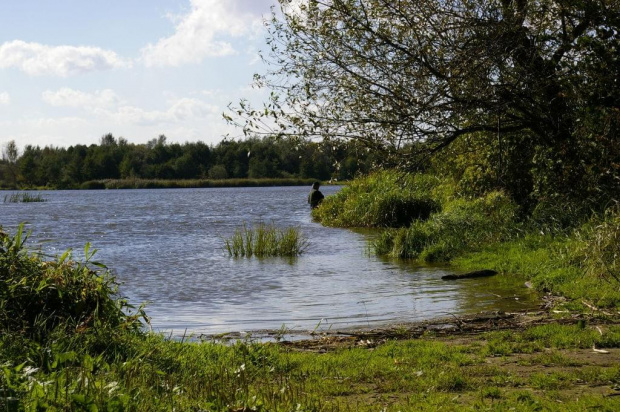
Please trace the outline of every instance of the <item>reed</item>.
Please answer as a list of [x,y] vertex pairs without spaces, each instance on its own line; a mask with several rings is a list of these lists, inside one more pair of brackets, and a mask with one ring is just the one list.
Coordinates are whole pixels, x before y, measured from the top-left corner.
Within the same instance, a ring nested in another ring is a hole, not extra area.
[[46,202],[47,200],[40,193],[34,194],[27,192],[19,192],[11,194],[4,196],[4,203],[20,203],[41,202]]
[[231,257],[250,257],[254,256],[261,257],[287,256],[292,257],[301,255],[305,250],[307,246],[307,239],[304,237],[299,228],[292,227],[284,228],[279,228],[272,224],[266,224],[261,222],[252,227],[244,223],[242,227],[237,229],[231,237],[224,239],[225,249]]

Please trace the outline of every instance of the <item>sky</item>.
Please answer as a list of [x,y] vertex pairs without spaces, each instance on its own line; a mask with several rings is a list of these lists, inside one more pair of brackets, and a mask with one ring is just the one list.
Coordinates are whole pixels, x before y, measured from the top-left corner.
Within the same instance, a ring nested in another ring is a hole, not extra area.
[[265,70],[258,51],[266,49],[263,18],[268,17],[274,0],[0,0],[0,148],[13,139],[21,150],[26,145],[65,147],[73,145],[99,143],[101,136],[110,133],[134,143],[144,143],[164,133],[168,142],[202,142],[216,145],[224,136],[239,137],[241,132],[226,124],[222,117],[229,103],[237,103],[242,97],[254,102],[262,101],[266,92],[251,87],[253,74]]

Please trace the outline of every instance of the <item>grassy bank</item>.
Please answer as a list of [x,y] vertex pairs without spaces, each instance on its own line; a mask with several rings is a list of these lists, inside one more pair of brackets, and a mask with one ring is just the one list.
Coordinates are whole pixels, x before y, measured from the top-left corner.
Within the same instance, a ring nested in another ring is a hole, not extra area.
[[79,189],[155,189],[178,188],[202,188],[225,187],[258,187],[281,186],[310,186],[315,181],[312,179],[284,178],[265,178],[263,179],[197,179],[177,180],[169,179],[165,180],[161,179],[112,179],[88,181],[81,184]]
[[133,308],[119,294],[113,275],[94,259],[94,251],[85,247],[86,262],[73,261],[70,251],[50,261],[24,248],[26,236],[20,229],[15,235],[0,234],[0,410],[129,410],[152,411],[184,410],[225,411],[386,411],[507,409],[576,410],[617,410],[620,405],[615,389],[620,383],[620,326],[600,324],[600,319],[584,317],[509,331],[484,333],[479,335],[438,335],[431,328],[412,341],[406,329],[398,330],[399,340],[378,335],[354,338],[317,338],[310,342],[285,345],[244,342],[229,344],[195,341],[175,341],[144,331],[147,319],[141,308]]
[[[386,171],[358,180],[335,195],[327,198],[312,214],[325,225],[353,227],[358,226],[380,227],[383,231],[372,246],[376,254],[417,260],[422,263],[435,263],[450,264],[457,270],[495,269],[504,277],[517,277],[524,282],[528,281],[541,292],[548,291],[565,297],[574,303],[572,307],[591,305],[612,308],[620,308],[620,207],[611,204],[604,214],[572,215],[570,209],[556,206],[538,207],[532,215],[524,216],[517,206],[503,192],[493,191],[477,197],[466,196],[457,190],[458,186],[449,180],[427,175],[408,176]],[[419,203],[433,206],[428,213],[417,213]],[[404,213],[401,204],[408,204]]]

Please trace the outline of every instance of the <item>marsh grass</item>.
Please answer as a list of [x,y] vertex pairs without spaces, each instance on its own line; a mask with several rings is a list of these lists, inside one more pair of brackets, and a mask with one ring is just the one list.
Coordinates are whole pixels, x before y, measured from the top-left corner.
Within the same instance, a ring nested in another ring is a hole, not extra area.
[[4,196],[4,203],[20,203],[41,202],[46,202],[47,200],[40,193],[34,194],[27,192],[20,192],[7,195]]
[[242,227],[237,229],[231,237],[224,239],[225,249],[231,257],[273,257],[278,256],[293,257],[301,255],[307,247],[308,243],[298,227],[290,227],[282,229],[277,227],[273,224],[266,224],[261,222],[251,227],[244,223]]

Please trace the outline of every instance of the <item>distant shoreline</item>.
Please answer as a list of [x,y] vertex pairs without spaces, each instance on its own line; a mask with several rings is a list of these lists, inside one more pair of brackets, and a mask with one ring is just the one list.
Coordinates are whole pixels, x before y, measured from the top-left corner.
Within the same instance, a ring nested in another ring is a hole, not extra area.
[[[246,178],[238,179],[192,179],[184,180],[176,179],[172,180],[160,179],[108,179],[87,181],[74,187],[64,187],[60,188],[54,187],[21,188],[17,189],[1,188],[0,190],[95,190],[118,189],[161,189],[184,188],[215,188],[238,187],[263,187],[286,186],[310,186],[317,179],[297,178],[260,178],[256,179]],[[340,185],[345,182],[328,181],[321,184],[326,185]]]

